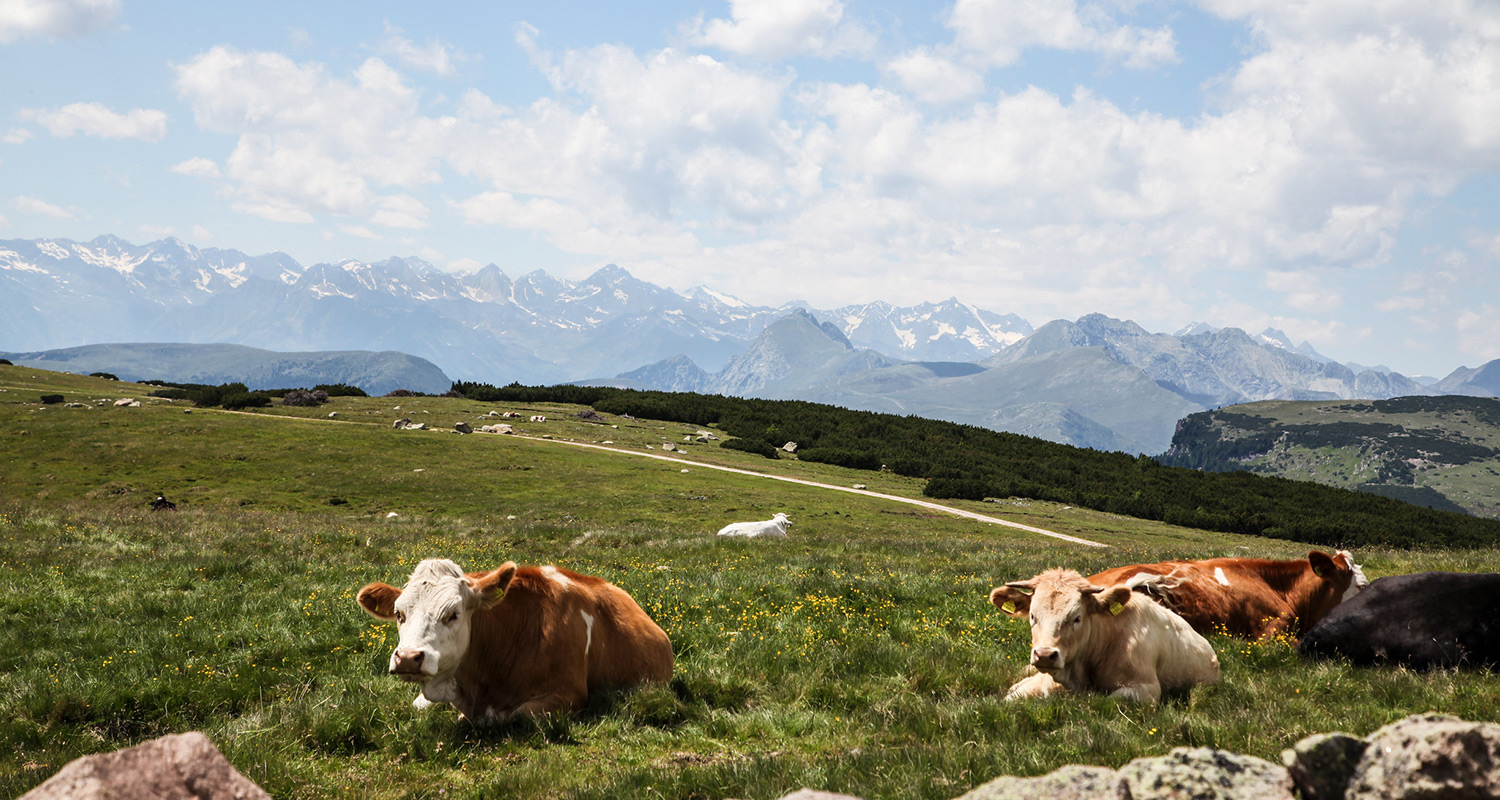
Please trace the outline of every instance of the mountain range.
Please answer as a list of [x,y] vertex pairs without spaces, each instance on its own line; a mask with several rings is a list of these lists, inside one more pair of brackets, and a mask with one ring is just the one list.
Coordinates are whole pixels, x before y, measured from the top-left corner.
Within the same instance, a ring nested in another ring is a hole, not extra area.
[[34,351],[122,341],[232,343],[280,351],[399,351],[430,362],[453,378],[501,384],[577,382],[806,400],[957,421],[1101,449],[1154,453],[1165,451],[1178,419],[1197,411],[1251,400],[1365,398],[1431,394],[1500,395],[1500,362],[1458,371],[1430,387],[1384,368],[1340,364],[1272,329],[1256,334],[1198,323],[1174,334],[1152,333],[1133,323],[1095,314],[1034,328],[1022,317],[979,309],[954,298],[902,307],[879,302],[820,311],[796,300],[776,307],[755,306],[702,286],[681,293],[640,280],[612,264],[575,283],[537,270],[513,279],[493,264],[468,274],[449,273],[415,257],[302,265],[281,252],[252,256],[238,251],[195,247],[171,238],[138,246],[109,235],[84,243],[58,239],[0,241],[0,347],[12,351]]

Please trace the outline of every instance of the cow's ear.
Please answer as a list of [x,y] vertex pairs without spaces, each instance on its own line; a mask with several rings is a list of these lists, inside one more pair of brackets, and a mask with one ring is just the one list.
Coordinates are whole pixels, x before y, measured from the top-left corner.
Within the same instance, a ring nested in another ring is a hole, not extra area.
[[403,591],[382,582],[373,582],[361,588],[357,595],[357,601],[364,610],[378,619],[387,620],[394,619],[395,613],[394,604]]
[[517,564],[513,561],[508,561],[497,569],[468,577],[471,586],[479,596],[481,601],[485,605],[490,605],[500,600],[514,577],[518,568]]
[[1008,584],[1004,586],[995,588],[990,594],[990,602],[1012,618],[1024,618],[1028,616],[1031,597],[1029,593],[1022,591],[1013,585]]
[[1337,578],[1340,572],[1346,572],[1350,570],[1347,565],[1341,568],[1332,557],[1320,551],[1310,551],[1308,557],[1313,572],[1317,577],[1327,580],[1331,580]]
[[1117,616],[1132,599],[1133,591],[1127,583],[1120,583],[1108,588],[1090,586],[1084,590],[1084,596],[1092,599],[1092,609],[1098,613],[1105,613]]

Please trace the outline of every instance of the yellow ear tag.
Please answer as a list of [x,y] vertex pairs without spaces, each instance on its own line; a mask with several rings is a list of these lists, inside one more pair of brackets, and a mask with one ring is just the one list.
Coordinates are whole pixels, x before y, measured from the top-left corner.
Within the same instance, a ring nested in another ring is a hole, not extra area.
[[1118,602],[1111,602],[1108,607],[1111,614],[1114,615],[1119,615],[1123,610],[1123,605]]
[[1007,601],[1001,605],[1001,609],[1006,613],[1016,613],[1016,604],[1012,601]]

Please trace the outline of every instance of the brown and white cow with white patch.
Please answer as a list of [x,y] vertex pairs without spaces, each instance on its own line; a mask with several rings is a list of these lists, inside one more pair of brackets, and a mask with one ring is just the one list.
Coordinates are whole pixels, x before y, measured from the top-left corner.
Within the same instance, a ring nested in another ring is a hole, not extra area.
[[397,621],[400,639],[389,661],[389,674],[422,685],[417,707],[446,701],[472,720],[499,720],[513,716],[582,709],[591,690],[670,680],[674,658],[669,638],[625,591],[601,579],[554,567],[519,566],[510,561],[493,570],[465,574],[452,560],[431,558],[418,564],[402,590],[377,581],[363,587],[356,598],[361,606],[377,619]]
[[1300,637],[1341,601],[1353,597],[1365,583],[1364,575],[1347,550],[1330,555],[1313,550],[1306,559],[1278,560],[1243,558],[1220,558],[1198,561],[1174,561],[1118,567],[1090,576],[1089,581],[1105,586],[1125,582],[1163,602],[1202,634],[1223,633],[1253,639],[1282,635]]
[[1220,680],[1218,659],[1208,641],[1177,615],[1122,583],[1107,587],[1093,584],[1073,570],[1051,569],[1027,581],[1008,583],[991,591],[990,601],[1013,618],[1030,620],[1032,643],[1030,663],[1038,672],[1012,686],[1006,699],[1047,696],[1060,688],[1075,691],[1095,691],[1134,701],[1157,702],[1162,692]]

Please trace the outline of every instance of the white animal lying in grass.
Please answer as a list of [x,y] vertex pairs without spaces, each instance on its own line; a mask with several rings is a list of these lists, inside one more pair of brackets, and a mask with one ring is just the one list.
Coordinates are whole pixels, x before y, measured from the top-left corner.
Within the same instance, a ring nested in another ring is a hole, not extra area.
[[785,513],[776,513],[772,520],[732,523],[719,530],[717,536],[753,538],[768,536],[787,537],[787,529],[792,523]]

